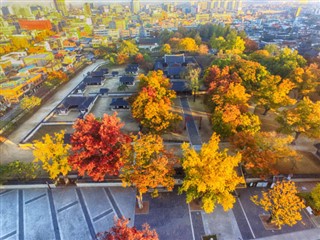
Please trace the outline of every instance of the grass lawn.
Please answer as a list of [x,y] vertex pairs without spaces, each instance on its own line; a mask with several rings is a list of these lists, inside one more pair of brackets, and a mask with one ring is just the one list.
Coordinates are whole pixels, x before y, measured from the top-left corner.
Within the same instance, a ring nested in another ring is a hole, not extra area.
[[299,151],[297,152],[301,155],[301,159],[296,161],[297,162],[291,162],[289,161],[278,163],[276,167],[280,172],[282,174],[291,174],[289,173],[298,174],[316,174],[320,172],[320,160],[315,156],[312,153],[303,151]]
[[277,131],[277,130],[280,126],[276,120],[275,121],[276,115],[274,112],[270,111],[268,112],[266,116],[262,115],[264,111],[263,107],[257,106],[254,111],[254,114],[258,115],[260,119],[261,123],[261,131],[269,132],[272,131]]
[[28,141],[28,142],[32,142],[35,140],[42,140],[43,137],[47,134],[53,136],[55,132],[60,132],[61,130],[65,130],[66,133],[71,133],[73,132],[72,125],[43,125],[45,126],[41,126],[38,130]]

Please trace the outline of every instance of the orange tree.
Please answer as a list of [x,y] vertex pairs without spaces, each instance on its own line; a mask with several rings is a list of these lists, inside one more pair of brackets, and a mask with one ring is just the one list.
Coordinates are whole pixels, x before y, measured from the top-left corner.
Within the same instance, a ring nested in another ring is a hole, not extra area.
[[257,205],[262,207],[266,211],[270,213],[270,217],[268,220],[269,223],[274,223],[280,230],[283,225],[287,225],[291,226],[295,225],[298,221],[302,220],[301,211],[306,206],[303,202],[297,195],[297,189],[294,182],[279,182],[271,189],[266,192],[262,192],[262,197],[259,199],[257,195],[251,197],[251,200]]
[[97,240],[159,240],[158,235],[155,230],[151,230],[149,225],[148,224],[144,224],[142,230],[138,230],[134,227],[130,228],[131,227],[128,227],[129,220],[124,218],[116,220],[115,219],[115,224],[110,230],[105,232],[101,232],[97,234]]
[[133,136],[133,143],[126,146],[130,156],[126,158],[120,176],[125,187],[133,185],[136,187],[138,192],[137,197],[139,209],[143,207],[142,195],[148,191],[148,189],[153,189],[152,197],[158,196],[157,186],[161,185],[171,191],[174,186],[174,177],[173,179],[174,170],[173,166],[176,161],[176,157],[165,149],[162,138],[160,136],[151,134],[143,135],[139,134],[138,136]]
[[198,199],[202,199],[202,207],[206,213],[213,212],[214,208],[217,203],[222,205],[225,211],[226,211],[232,208],[236,198],[230,193],[235,190],[235,189],[238,184],[243,183],[243,178],[238,177],[235,169],[241,161],[241,154],[239,153],[233,156],[227,154],[227,149],[219,152],[219,137],[215,133],[207,144],[203,144],[200,153],[186,143],[182,144],[183,157],[181,161],[185,176],[183,183],[179,191],[181,193],[186,192],[186,200],[188,204],[193,200]]
[[117,117],[115,112],[115,114],[111,116],[105,114],[102,119],[96,119],[93,114],[89,114],[83,119],[78,119],[75,123],[73,127],[75,130],[71,138],[72,152],[69,158],[69,162],[76,171],[77,169],[81,176],[87,174],[96,181],[102,181],[106,174],[113,175],[118,175],[119,171],[123,164],[123,160],[127,157],[124,153],[124,145],[130,142],[130,137],[123,133],[121,129],[123,125]]
[[235,149],[241,153],[243,158],[242,159],[245,168],[251,170],[254,175],[264,178],[270,175],[274,175],[278,174],[278,170],[276,168],[276,163],[283,161],[289,161],[295,163],[295,161],[299,159],[297,152],[289,147],[289,145],[293,139],[291,136],[284,136],[277,134],[274,132],[258,132],[254,134],[247,132],[240,132],[235,135],[232,139],[231,143]]
[[70,164],[69,166],[68,160],[70,145],[64,143],[64,136],[65,132],[61,131],[60,133],[55,133],[53,137],[47,134],[43,137],[42,141],[34,141],[34,149],[33,153],[34,157],[34,162],[42,162],[42,168],[48,172],[51,179],[57,179],[60,173],[65,177],[71,169]]
[[165,131],[171,127],[175,123],[180,120],[181,120],[181,116],[172,112],[172,101],[176,96],[175,92],[169,89],[170,87],[170,83],[168,78],[164,77],[162,71],[153,71],[146,75],[140,75],[140,82],[139,86],[140,90],[138,94],[134,97],[131,105],[132,109],[132,113],[133,117],[139,121],[142,126],[146,128],[151,132],[156,133],[160,133]]
[[213,130],[219,134],[223,137],[228,137],[238,132],[242,131],[251,132],[255,132],[259,131],[260,127],[260,121],[258,117],[248,111],[248,102],[251,95],[247,94],[245,88],[239,83],[234,83],[230,82],[216,88],[211,96],[214,107],[212,117]]

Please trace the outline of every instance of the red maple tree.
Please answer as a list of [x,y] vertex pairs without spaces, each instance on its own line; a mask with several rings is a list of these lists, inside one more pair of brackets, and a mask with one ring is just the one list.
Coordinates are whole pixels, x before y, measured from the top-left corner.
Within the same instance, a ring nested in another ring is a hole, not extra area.
[[80,119],[76,121],[73,127],[75,131],[71,138],[72,152],[69,158],[69,163],[73,168],[79,172],[79,175],[83,176],[86,174],[93,178],[96,181],[102,181],[106,174],[113,175],[118,175],[123,163],[122,159],[126,156],[124,156],[123,146],[131,141],[129,136],[121,132],[121,129],[123,125],[117,117],[116,118],[116,113],[112,116],[105,114],[101,120],[95,118],[94,114],[88,114],[84,119]]
[[150,228],[148,224],[144,224],[142,230],[138,230],[134,227],[131,228],[126,225],[129,223],[129,220],[124,218],[116,220],[115,222],[115,226],[112,227],[109,231],[105,232],[101,232],[97,234],[97,239],[100,240],[159,240],[158,235],[155,230],[150,230]]

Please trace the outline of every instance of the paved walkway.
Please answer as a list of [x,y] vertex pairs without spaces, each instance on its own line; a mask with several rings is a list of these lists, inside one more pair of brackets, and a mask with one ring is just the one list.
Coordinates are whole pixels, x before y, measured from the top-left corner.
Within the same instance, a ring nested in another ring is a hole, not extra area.
[[66,97],[70,92],[73,89],[83,80],[83,75],[89,71],[94,70],[98,66],[105,62],[101,60],[87,67],[80,72],[61,89],[52,96],[35,114],[26,121],[19,126],[8,138],[4,143],[0,144],[0,154],[1,152],[0,161],[1,163],[5,163],[10,162],[16,160],[27,161],[31,161],[33,158],[32,151],[28,150],[22,149],[17,145],[30,131],[60,103],[62,99]]
[[259,238],[256,240],[319,240],[320,238],[320,229],[309,229],[311,230],[306,230],[297,232],[289,233],[285,234],[277,235],[270,237],[263,238]]
[[201,137],[200,137],[198,129],[193,118],[191,110],[189,106],[188,99],[187,97],[181,97],[180,100],[184,115],[184,118],[186,122],[186,127],[188,132],[190,143],[194,146],[201,146],[202,144]]
[[67,188],[47,189],[9,190],[0,190],[0,240],[13,240],[11,239],[28,240],[54,240],[87,240],[94,239],[96,233],[109,230],[113,225],[115,216],[119,217],[124,216],[133,220],[130,224],[132,227],[134,219],[135,191],[133,188],[112,187],[104,188],[99,187],[93,188]]

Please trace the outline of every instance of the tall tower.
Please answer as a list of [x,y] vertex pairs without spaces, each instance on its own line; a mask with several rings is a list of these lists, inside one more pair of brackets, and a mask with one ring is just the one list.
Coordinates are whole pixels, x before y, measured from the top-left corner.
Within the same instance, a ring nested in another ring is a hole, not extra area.
[[63,16],[66,16],[67,14],[67,10],[65,2],[65,0],[54,0],[54,4],[56,8],[57,11],[61,13],[62,13]]
[[131,5],[131,11],[135,14],[137,14],[140,10],[140,1],[138,0],[132,0]]

